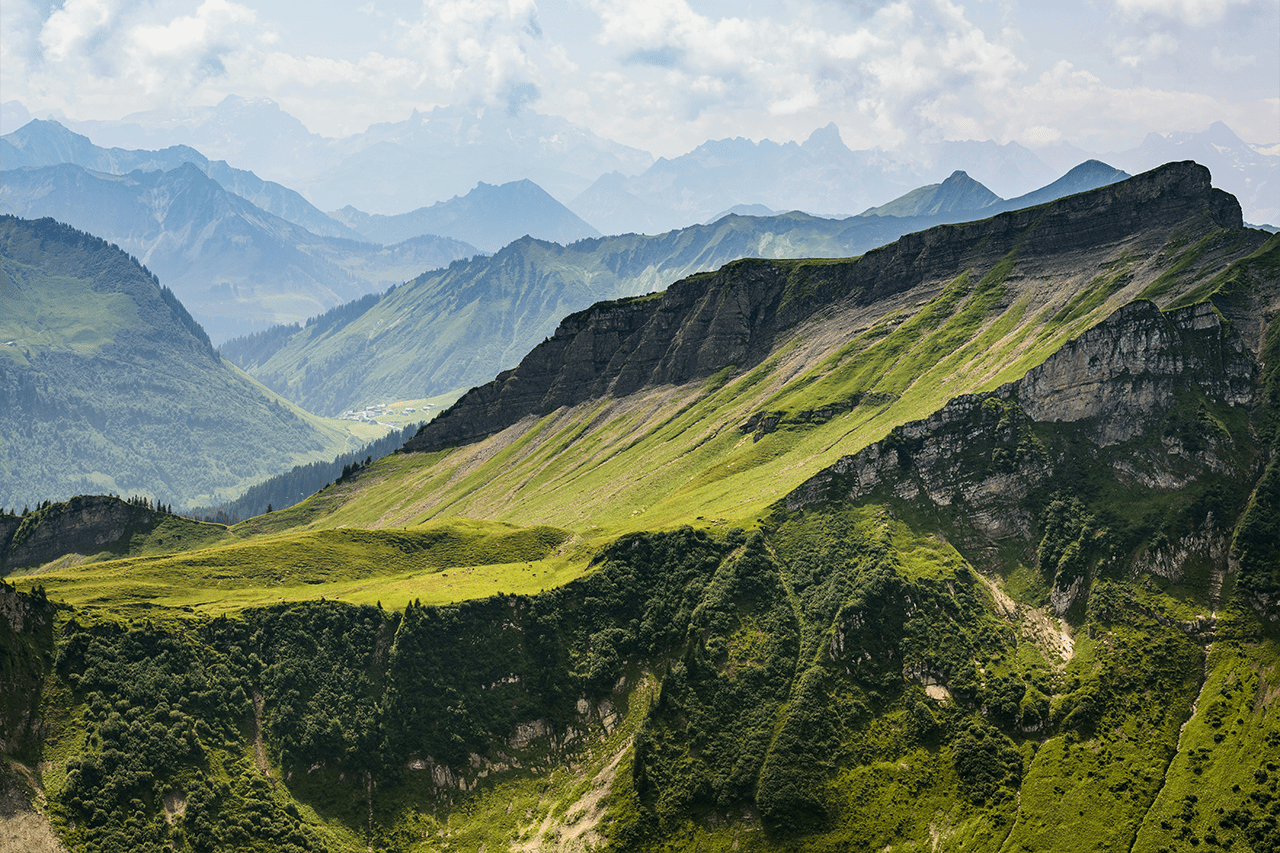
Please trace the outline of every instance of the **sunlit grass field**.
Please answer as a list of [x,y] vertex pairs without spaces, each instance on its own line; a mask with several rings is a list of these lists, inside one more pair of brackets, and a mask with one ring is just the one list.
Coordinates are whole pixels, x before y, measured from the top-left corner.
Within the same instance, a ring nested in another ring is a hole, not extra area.
[[529,594],[565,583],[583,571],[590,559],[568,531],[547,527],[518,528],[504,523],[445,519],[403,529],[387,530],[338,529],[274,535],[175,554],[140,557],[51,569],[14,578],[25,586],[43,585],[51,597],[82,607],[150,605],[192,610],[211,615],[279,602],[326,598],[402,609],[410,601],[439,604],[505,592]]

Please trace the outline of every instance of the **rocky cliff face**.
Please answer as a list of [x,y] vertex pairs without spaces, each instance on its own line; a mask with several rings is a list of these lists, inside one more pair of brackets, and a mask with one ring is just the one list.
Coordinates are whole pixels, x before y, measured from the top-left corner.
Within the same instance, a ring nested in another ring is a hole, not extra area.
[[726,367],[748,368],[761,361],[802,323],[839,306],[868,306],[903,293],[923,283],[954,276],[967,269],[992,264],[1015,250],[1021,264],[1115,244],[1147,231],[1167,231],[1193,217],[1202,217],[1201,226],[1240,229],[1242,224],[1239,206],[1231,196],[1211,187],[1208,170],[1193,163],[1175,163],[1120,183],[1037,207],[1011,212],[980,222],[935,228],[914,234],[853,260],[821,263],[745,260],[673,284],[661,295],[599,304],[563,320],[555,335],[536,348],[515,368],[467,394],[405,445],[408,451],[426,451],[464,443],[494,434],[530,414],[541,415],[591,398],[626,395],[646,386],[681,383],[709,376]]
[[[1250,482],[1263,449],[1252,446],[1248,430],[1221,426],[1234,410],[1242,416],[1258,397],[1260,372],[1257,357],[1208,302],[1165,313],[1143,300],[1125,306],[1016,381],[987,394],[957,397],[931,417],[896,428],[887,438],[817,474],[785,499],[789,511],[826,500],[859,501],[875,496],[925,503],[936,508],[961,507],[969,524],[990,541],[1015,537],[1035,543],[1044,534],[1029,496],[1054,488],[1070,498],[1066,469],[1086,459],[1097,468],[1089,475],[1097,482],[1109,477],[1150,490],[1173,492],[1211,475],[1233,475]],[[1208,559],[1219,576],[1227,570],[1227,534],[1209,512],[1183,540],[1137,555],[1131,566],[1177,581],[1193,558]],[[1063,616],[1080,603],[1089,583],[1087,577],[1074,571],[1055,573],[1050,597],[1054,610]],[[1199,405],[1200,421],[1187,423],[1184,410]]]
[[38,710],[40,685],[52,662],[52,633],[54,606],[48,602],[42,590],[31,593],[24,593],[0,582],[0,649],[5,653],[0,656],[0,755],[27,758],[24,753],[38,741],[40,732]]
[[1164,316],[1149,302],[1136,302],[1121,308],[1111,319],[1064,346],[1057,354],[1030,372],[1016,385],[1021,406],[1034,421],[1090,422],[1090,438],[1103,447],[1123,442],[1145,431],[1152,416],[1171,405],[1176,392],[1192,382],[1210,396],[1234,406],[1248,404],[1256,392],[1257,365],[1238,334],[1229,334],[1214,306],[1206,302]]
[[21,518],[0,519],[0,575],[21,567],[37,566],[67,554],[94,554],[103,551],[140,528],[153,526],[160,514],[151,509],[129,503],[114,496],[95,495],[75,497],[31,513]]

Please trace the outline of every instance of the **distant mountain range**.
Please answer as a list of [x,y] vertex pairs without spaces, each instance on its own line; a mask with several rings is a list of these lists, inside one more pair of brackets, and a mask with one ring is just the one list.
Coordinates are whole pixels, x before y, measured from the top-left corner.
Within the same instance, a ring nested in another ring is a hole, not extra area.
[[415,111],[404,121],[371,125],[365,132],[338,140],[317,136],[269,99],[229,96],[216,106],[141,112],[116,121],[62,122],[106,145],[149,149],[183,143],[294,186],[325,210],[348,205],[383,214],[403,212],[465,193],[481,181],[499,183],[529,178],[561,198],[573,198],[602,173],[617,170],[630,174],[643,170],[654,161],[648,153],[605,140],[563,119],[523,110],[513,116],[504,110],[472,111],[455,107],[438,107],[427,113]]
[[[371,213],[392,214],[414,210],[463,194],[481,182],[497,184],[530,178],[602,233],[656,233],[701,222],[741,204],[761,204],[772,210],[796,210],[844,217],[883,203],[923,184],[938,183],[960,169],[1004,198],[1016,197],[1042,185],[1084,160],[1096,158],[1134,174],[1173,160],[1195,159],[1211,168],[1216,184],[1239,197],[1247,222],[1280,224],[1280,155],[1258,150],[1219,123],[1196,133],[1152,134],[1135,149],[1098,153],[1060,142],[1034,151],[1019,144],[968,140],[919,145],[911,151],[849,150],[832,123],[798,144],[730,139],[711,141],[677,158],[655,160],[648,153],[610,142],[564,120],[527,110],[516,113],[439,108],[338,140],[317,136],[270,100],[230,96],[215,106],[138,113],[117,121],[61,122],[104,145],[131,148],[164,148],[181,143],[296,189],[325,211],[349,205]],[[9,130],[29,114],[17,101],[4,104]]]
[[0,161],[5,169],[31,168],[71,163],[92,171],[121,175],[134,171],[170,171],[190,162],[225,188],[267,212],[299,225],[317,235],[358,239],[388,245],[424,235],[452,237],[491,252],[525,235],[564,243],[601,234],[529,180],[516,180],[497,187],[482,182],[464,195],[398,215],[368,214],[350,205],[330,214],[320,210],[292,189],[258,177],[253,172],[232,168],[224,161],[212,161],[190,146],[179,145],[159,150],[104,148],[53,120],[34,120],[0,138]]
[[509,245],[491,257],[477,257],[422,276],[379,297],[334,312],[323,322],[271,330],[223,345],[223,353],[269,387],[310,410],[331,415],[380,399],[415,399],[465,389],[514,364],[539,341],[553,332],[561,317],[600,301],[664,290],[672,281],[743,258],[851,257],[933,225],[978,219],[1113,183],[1128,176],[1101,163],[1088,162],[1038,192],[1007,203],[961,172],[940,185],[912,193],[895,203],[901,213],[910,208],[931,211],[926,215],[870,215],[831,220],[797,212],[769,217],[725,215],[714,222],[651,236],[633,234],[579,241],[567,246],[525,238]]
[[229,191],[190,162],[171,170],[112,175],[69,164],[3,171],[0,183],[0,212],[31,219],[50,217],[113,242],[163,277],[218,342],[277,323],[296,322],[371,292],[382,291],[427,270],[476,253],[474,246],[448,238],[426,236],[389,247],[317,234],[262,209]]
[[[891,208],[885,199],[896,199],[921,184],[942,184],[945,176],[961,170],[996,196],[1018,197],[1029,193],[1069,167],[1096,156],[1075,148],[1056,152],[1073,160],[1055,158],[1055,167],[1049,167],[1030,150],[1015,143],[943,142],[924,150],[925,163],[903,161],[884,151],[852,151],[845,146],[835,125],[826,126],[801,143],[754,142],[740,138],[706,143],[683,157],[658,161],[642,174],[629,177],[616,173],[601,176],[592,186],[568,203],[570,208],[605,233],[654,233],[698,222],[736,205],[753,204],[781,210],[798,209],[822,215],[843,216],[872,209],[897,215],[918,215],[926,211],[913,200]],[[1249,222],[1280,222],[1280,156],[1259,153],[1219,122],[1202,134],[1152,135],[1137,149],[1099,157],[1130,173],[1143,172],[1167,162],[1194,159],[1209,166],[1217,185],[1239,197]],[[967,196],[959,204],[974,205],[976,200]],[[946,192],[959,189],[951,183]]]
[[66,164],[74,164],[93,171],[121,175],[136,171],[170,171],[190,162],[227,190],[251,202],[261,209],[308,229],[317,235],[353,238],[357,236],[310,203],[297,192],[272,181],[265,181],[252,172],[231,167],[224,161],[213,161],[189,146],[177,145],[158,150],[103,148],[94,144],[88,137],[75,133],[55,120],[35,120],[0,138],[0,162],[5,170]]
[[0,507],[9,508],[85,493],[145,494],[168,504],[211,503],[236,496],[253,483],[299,464],[329,459],[379,436],[380,430],[347,422],[327,422],[274,395],[219,356],[206,334],[171,291],[128,255],[100,239],[47,219],[33,221],[0,216],[0,452]]
[[1244,142],[1222,122],[1214,122],[1207,130],[1197,133],[1149,134],[1139,146],[1131,150],[1115,152],[1104,157],[1106,161],[1132,172],[1148,169],[1159,163],[1192,160],[1208,167],[1214,177],[1214,185],[1238,197],[1247,222],[1280,226],[1280,154],[1264,153]]
[[642,174],[630,177],[617,173],[606,174],[569,203],[570,208],[605,233],[656,233],[702,221],[737,205],[762,205],[774,210],[802,210],[819,215],[847,216],[903,193],[925,181],[961,168],[1003,194],[1017,195],[1051,180],[1055,173],[1027,149],[1015,143],[942,143],[927,152],[931,164],[923,167],[902,162],[880,150],[854,151],[844,145],[836,125],[828,124],[801,143],[755,142],[741,138],[710,141],[681,157],[659,160]]
[[932,216],[969,216],[975,213],[994,214],[1034,206],[1127,179],[1131,175],[1096,160],[1088,160],[1051,184],[1013,199],[1003,199],[962,171],[955,172],[943,182],[918,188],[886,204],[864,211],[861,216],[925,217]]
[[482,183],[465,195],[399,215],[367,214],[349,205],[333,213],[333,217],[364,239],[383,244],[392,244],[424,234],[454,237],[491,253],[524,236],[564,243],[601,235],[598,231],[553,198],[531,180],[521,180],[498,186]]

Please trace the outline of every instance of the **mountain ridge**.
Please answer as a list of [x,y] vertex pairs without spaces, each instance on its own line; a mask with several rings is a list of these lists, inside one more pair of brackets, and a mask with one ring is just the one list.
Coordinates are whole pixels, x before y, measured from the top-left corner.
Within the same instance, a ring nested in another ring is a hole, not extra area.
[[941,183],[922,187],[889,203],[866,210],[859,216],[924,216],[961,211],[978,212],[1004,201],[980,183],[972,179],[963,171],[958,170]]
[[[798,285],[781,262],[740,261],[720,271],[676,282],[660,296],[601,304],[565,318],[552,338],[535,348],[520,366],[467,393],[405,445],[407,450],[428,450],[478,439],[514,424],[528,410],[540,415],[606,392],[624,395],[645,385],[678,384],[707,376],[731,363],[748,370],[768,353],[777,330],[790,328],[813,313],[845,298],[867,303],[908,289],[928,277],[931,267],[955,268],[960,257],[977,246],[999,255],[1014,249],[1027,254],[1092,243],[1115,242],[1121,234],[1175,222],[1205,210],[1217,227],[1243,229],[1240,207],[1230,195],[1211,187],[1207,168],[1182,162],[1101,189],[975,223],[939,227],[909,235],[851,261],[809,273],[817,280]],[[682,333],[665,352],[661,344],[674,322]],[[731,280],[759,290],[719,292]],[[1088,231],[1075,222],[1086,212],[1090,213]],[[493,412],[510,412],[493,421]]]
[[[316,329],[270,335],[271,347],[233,341],[224,351],[240,365],[278,392],[318,412],[331,414],[367,403],[376,396],[415,398],[458,390],[489,380],[497,372],[512,366],[541,339],[551,334],[561,317],[603,298],[621,298],[658,290],[680,276],[712,269],[742,256],[847,258],[940,223],[992,215],[992,209],[912,217],[873,216],[831,220],[796,212],[769,217],[723,216],[713,222],[655,236],[627,235],[586,240],[564,246],[520,239],[492,255],[418,277],[321,336]],[[1055,184],[1060,189],[1080,189],[1114,176],[1083,166]],[[477,301],[491,296],[514,308],[514,314],[500,318]],[[404,329],[408,323],[418,331],[416,339],[392,338],[391,329]]]
[[88,137],[75,133],[56,121],[34,120],[0,138],[0,152],[6,169],[49,166],[70,163],[92,171],[114,174],[127,174],[133,171],[170,171],[190,162],[230,192],[242,197],[264,210],[320,235],[355,239],[357,235],[333,220],[296,192],[275,182],[263,180],[250,171],[232,168],[224,161],[213,161],[188,145],[177,145],[158,151],[115,148],[108,149],[95,145]]
[[[939,182],[956,169],[964,169],[1003,196],[1015,196],[1090,157],[1106,160],[1134,174],[1167,162],[1193,158],[1211,166],[1222,187],[1240,198],[1248,221],[1280,223],[1273,187],[1280,169],[1280,158],[1214,126],[1198,132],[1176,132],[1147,138],[1135,148],[1105,153],[1060,143],[1029,149],[1017,143],[1001,145],[990,140],[937,143],[910,151],[848,150],[832,123],[795,144],[819,165],[809,170],[783,169],[781,176],[763,159],[733,180],[739,191],[725,199],[717,187],[719,202],[698,214],[681,212],[680,192],[665,201],[639,185],[595,194],[597,201],[574,211],[601,231],[657,233],[697,222],[737,204],[763,203],[772,209],[798,208],[825,215],[847,215],[893,198],[919,184]],[[364,146],[383,145],[390,156],[367,172],[357,160],[345,165],[345,177],[380,202],[405,190],[404,174],[418,175],[422,161],[440,163],[448,184],[412,195],[391,208],[377,207],[377,213],[409,209],[463,192],[480,180],[492,182],[531,178],[571,207],[590,183],[617,171],[623,185],[655,163],[651,155],[621,146],[613,160],[582,157],[568,167],[528,165],[522,173],[492,173],[462,161],[456,163],[397,147],[398,140],[422,134],[448,140],[450,133],[480,132],[487,116],[465,111],[411,114],[407,121],[378,124],[346,140],[327,139],[311,132],[272,101],[228,95],[218,106],[134,115],[118,121],[77,122],[58,116],[63,123],[110,145],[145,147],[187,144],[312,194],[325,210],[349,204],[373,210],[373,206],[339,190],[321,199],[303,182]],[[552,141],[590,137],[590,132],[556,118],[523,113],[512,120],[517,137]],[[781,190],[769,197],[743,196],[740,189],[761,184],[761,177]],[[796,195],[797,176],[803,173],[818,195],[805,201]],[[504,162],[528,162],[524,151],[503,152]],[[706,176],[689,175],[684,186],[694,193]],[[524,118],[550,121],[544,128],[533,127]],[[769,151],[787,145],[769,141]]]
[[496,186],[481,182],[466,194],[398,215],[367,214],[349,205],[328,215],[345,225],[362,238],[387,245],[426,234],[455,238],[491,253],[524,236],[561,243],[602,236],[598,231],[558,202],[532,181],[523,179]]

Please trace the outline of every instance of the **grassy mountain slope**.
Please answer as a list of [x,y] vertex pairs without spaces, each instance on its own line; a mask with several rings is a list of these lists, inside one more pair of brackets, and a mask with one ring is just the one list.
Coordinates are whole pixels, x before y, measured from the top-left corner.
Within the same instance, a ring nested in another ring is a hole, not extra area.
[[367,293],[384,290],[422,272],[475,253],[471,246],[445,238],[424,237],[389,247],[318,235],[268,212],[229,191],[195,165],[189,163],[166,172],[134,172],[124,176],[93,172],[71,164],[6,171],[0,196],[0,210],[27,218],[52,217],[115,243],[157,272],[218,341],[270,324],[299,321]]
[[[930,232],[852,261],[743,261],[675,285],[661,297],[602,306],[566,320],[555,337],[535,349],[515,371],[471,392],[407,445],[433,451],[426,465],[410,457],[385,460],[389,475],[405,479],[396,499],[380,488],[374,505],[348,502],[331,523],[394,524],[441,513],[576,526],[587,522],[605,530],[655,529],[699,516],[745,522],[843,452],[876,441],[901,423],[926,416],[955,395],[989,390],[1016,378],[1121,304],[1163,286],[1186,288],[1251,252],[1266,236],[1259,232],[1217,228],[1194,212],[1183,221],[1152,227],[1130,210],[1132,229],[1126,236],[1116,225],[1097,231],[1092,247],[1065,251],[1038,211]],[[1115,208],[1127,209],[1138,185],[1115,196]],[[648,349],[650,337],[672,342],[666,352]],[[1184,245],[1185,232],[1205,235],[1194,245]],[[572,442],[575,454],[560,454]]]
[[[950,210],[925,216],[823,219],[796,212],[772,217],[725,216],[714,222],[652,237],[632,234],[577,242],[566,246],[521,239],[489,258],[478,258],[423,275],[341,322],[274,337],[269,348],[238,339],[223,352],[274,390],[314,411],[332,415],[380,398],[422,397],[468,388],[515,364],[533,345],[553,332],[561,317],[598,301],[655,292],[681,276],[713,269],[739,257],[851,257],[938,223],[974,218],[977,212]],[[1082,177],[1059,185],[1060,192],[1083,189],[1098,176],[1088,170]]]
[[[235,527],[236,545],[41,573],[19,581],[76,604],[30,640],[54,661],[43,681],[41,771],[53,824],[73,850],[170,845],[181,850],[857,850],[1270,850],[1277,846],[1280,646],[1265,566],[1246,557],[1266,536],[1237,521],[1273,512],[1266,471],[1273,464],[1280,239],[1240,227],[1239,209],[1187,163],[1061,203],[914,236],[850,262],[742,262],[683,281],[660,296],[600,305],[571,318],[520,364],[425,427],[410,445],[292,508]],[[454,544],[450,562],[419,563],[443,530]]]
[[19,506],[81,493],[113,491],[124,494],[148,494],[165,503],[183,504],[236,494],[250,484],[297,463],[330,458],[373,437],[374,429],[319,419],[278,398],[218,356],[201,329],[174,296],[133,259],[100,240],[49,220],[28,221],[6,216],[0,221],[3,273],[0,320],[0,414],[4,438],[0,448],[0,506]]

